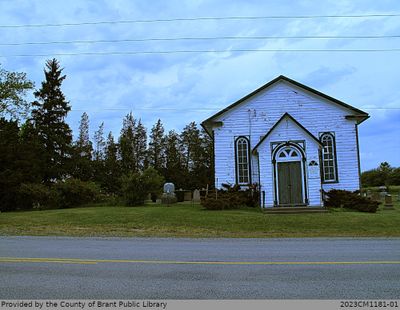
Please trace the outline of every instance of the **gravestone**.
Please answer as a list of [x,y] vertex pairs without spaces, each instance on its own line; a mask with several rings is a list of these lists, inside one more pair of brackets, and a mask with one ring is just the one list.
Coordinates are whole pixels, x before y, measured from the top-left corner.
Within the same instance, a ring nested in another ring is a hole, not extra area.
[[161,197],[161,203],[164,204],[169,205],[173,203],[176,203],[177,201],[175,193],[175,187],[173,183],[165,183],[163,187],[163,191],[164,191]]
[[385,197],[384,206],[385,209],[392,210],[394,209],[392,200],[392,196],[389,194],[388,193]]
[[172,183],[165,183],[163,187],[163,188],[164,193],[171,194],[169,193],[174,193],[175,191],[175,185]]
[[193,202],[200,202],[200,191],[197,189],[196,188],[193,192],[193,199],[192,197]]

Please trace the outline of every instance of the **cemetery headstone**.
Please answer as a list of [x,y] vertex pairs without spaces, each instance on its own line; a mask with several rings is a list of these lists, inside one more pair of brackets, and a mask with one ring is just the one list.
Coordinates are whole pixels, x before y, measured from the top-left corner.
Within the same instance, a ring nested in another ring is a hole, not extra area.
[[200,191],[197,189],[196,188],[193,192],[193,202],[200,202]]
[[165,183],[163,187],[163,191],[164,191],[161,197],[161,203],[167,205],[167,206],[171,204],[176,203],[177,201],[175,193],[175,187],[173,183]]
[[393,205],[392,196],[389,194],[388,193],[385,197],[384,206],[385,209],[389,209],[390,210],[394,209]]

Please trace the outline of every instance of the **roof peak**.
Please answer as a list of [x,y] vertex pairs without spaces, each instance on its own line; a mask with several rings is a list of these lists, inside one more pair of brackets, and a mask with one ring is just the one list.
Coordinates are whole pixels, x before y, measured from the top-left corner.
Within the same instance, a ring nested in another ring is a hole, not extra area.
[[352,111],[355,115],[365,117],[360,121],[361,122],[369,117],[368,113],[367,113],[352,106],[339,100],[332,97],[312,88],[294,80],[289,78],[284,75],[280,75],[275,78],[252,92],[233,103],[227,107],[221,110],[201,123],[202,126],[207,130],[207,123],[211,122],[214,118],[226,112],[248,99],[255,95],[261,91],[267,88],[281,80],[285,81],[304,90],[314,94],[325,99],[338,105],[346,108]]

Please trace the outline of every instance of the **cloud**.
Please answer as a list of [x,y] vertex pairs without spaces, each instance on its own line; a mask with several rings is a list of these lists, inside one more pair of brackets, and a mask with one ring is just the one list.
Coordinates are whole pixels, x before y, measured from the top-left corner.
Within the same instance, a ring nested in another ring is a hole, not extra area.
[[305,82],[312,81],[319,87],[323,87],[327,85],[336,83],[345,77],[354,73],[357,70],[353,67],[348,66],[340,68],[330,68],[323,66],[316,70],[309,73],[305,78]]
[[[73,108],[68,120],[76,133],[80,116],[83,111],[89,112],[92,131],[104,120],[106,129],[118,136],[123,116],[131,111],[150,128],[159,117],[167,128],[180,130],[193,119],[198,123],[277,76],[283,74],[371,113],[371,118],[360,126],[360,143],[363,169],[373,168],[386,159],[393,165],[400,166],[399,160],[393,154],[399,154],[399,128],[396,122],[397,112],[400,107],[400,90],[397,84],[400,67],[397,53],[370,53],[232,52],[231,49],[283,49],[398,48],[398,41],[393,39],[347,40],[274,39],[270,40],[244,40],[162,41],[119,43],[28,45],[20,46],[0,46],[0,55],[27,54],[53,54],[60,53],[184,50],[228,50],[224,53],[204,53],[102,56],[58,56],[67,76],[63,89]],[[105,1],[72,1],[41,2],[11,1],[4,2],[0,14],[1,24],[77,23],[90,21],[133,20],[220,16],[327,15],[340,15],[397,12],[400,8],[399,2],[363,0],[297,1],[286,0],[275,2],[261,0],[247,1],[177,0],[131,1],[127,0]],[[83,40],[101,40],[173,37],[264,36],[344,35],[395,34],[400,30],[396,18],[344,19],[317,18],[313,19],[284,19],[208,21],[188,21],[74,26],[41,28],[2,28],[2,43]],[[43,78],[43,67],[48,57],[1,57],[2,66],[9,70],[26,72],[38,88]]]

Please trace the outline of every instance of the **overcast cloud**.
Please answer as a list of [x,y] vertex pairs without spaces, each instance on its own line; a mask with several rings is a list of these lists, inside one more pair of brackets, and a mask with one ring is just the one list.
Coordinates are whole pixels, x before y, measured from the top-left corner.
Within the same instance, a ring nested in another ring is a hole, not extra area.
[[[216,112],[281,74],[298,81],[365,111],[372,116],[359,127],[362,170],[371,169],[386,161],[395,166],[400,166],[400,89],[399,84],[400,52],[352,52],[342,53],[322,52],[316,53],[294,52],[231,52],[235,49],[400,49],[400,38],[368,39],[339,39],[207,40],[158,41],[82,44],[59,44],[7,46],[8,43],[160,38],[242,36],[335,36],[400,35],[400,17],[365,18],[262,19],[258,20],[208,20],[88,25],[55,27],[25,27],[17,28],[1,27],[0,62],[6,70],[26,72],[39,88],[42,79],[45,60],[55,56],[61,63],[67,76],[63,89],[72,106],[68,121],[76,134],[80,116],[85,110],[89,115],[92,133],[103,120],[106,130],[119,135],[123,116],[132,111],[136,118],[141,118],[148,130],[160,117],[167,129],[180,130],[191,121],[199,123]],[[247,1],[163,1],[122,1],[16,1],[0,0],[0,25],[80,23],[104,21],[139,20],[226,16],[352,15],[400,13],[400,1],[370,0],[350,1]],[[93,55],[53,56],[57,54],[95,52],[169,51],[173,50],[227,50],[223,53],[186,53],[134,55]],[[49,55],[38,57],[16,57],[13,55],[38,55]]]

